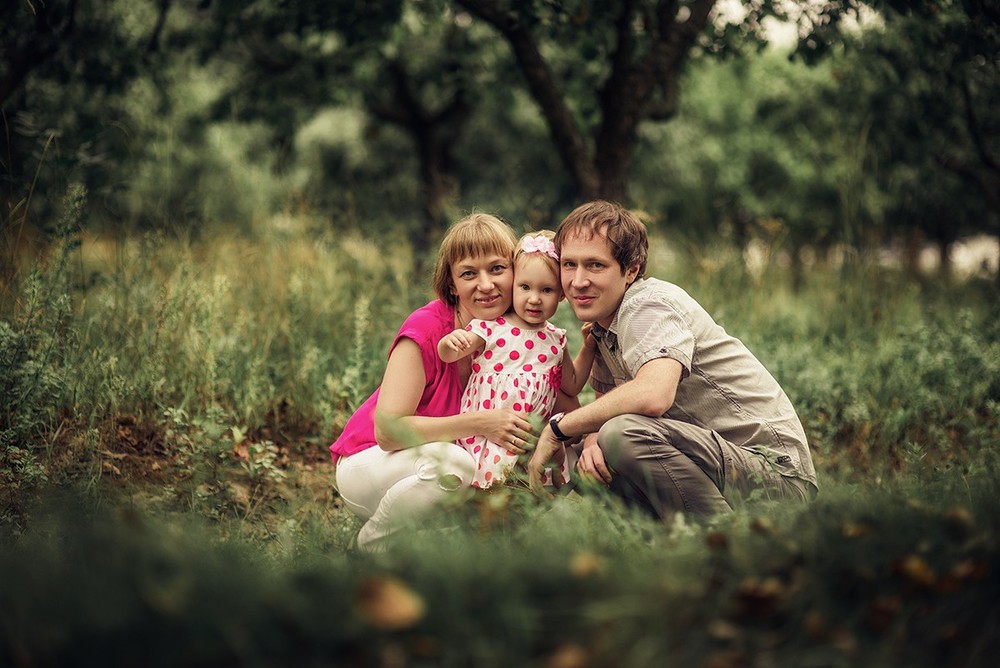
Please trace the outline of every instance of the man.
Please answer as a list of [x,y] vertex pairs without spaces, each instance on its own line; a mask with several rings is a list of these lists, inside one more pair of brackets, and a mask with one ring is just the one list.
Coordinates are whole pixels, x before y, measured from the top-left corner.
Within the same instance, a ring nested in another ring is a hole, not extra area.
[[532,487],[539,491],[541,471],[551,459],[565,457],[564,444],[578,436],[584,438],[576,470],[608,486],[612,492],[662,518],[679,511],[700,517],[732,511],[733,501],[758,489],[766,498],[808,500],[816,496],[816,474],[804,431],[791,403],[777,382],[741,341],[727,334],[696,301],[675,284],[644,277],[648,248],[645,226],[633,213],[611,202],[595,201],[576,208],[558,226],[555,243],[560,259],[562,290],[578,318],[591,324],[599,351],[589,380],[597,396],[593,402],[552,418],[541,433],[528,467]]

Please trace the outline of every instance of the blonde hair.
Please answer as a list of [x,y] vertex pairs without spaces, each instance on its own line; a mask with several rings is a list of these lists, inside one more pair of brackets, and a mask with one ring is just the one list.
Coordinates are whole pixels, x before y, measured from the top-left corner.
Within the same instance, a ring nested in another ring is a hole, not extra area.
[[433,280],[433,287],[437,296],[443,301],[453,307],[458,304],[458,300],[451,290],[453,286],[451,272],[453,264],[465,258],[486,255],[492,253],[508,258],[512,262],[517,239],[513,229],[505,222],[493,215],[481,213],[474,213],[456,222],[450,227],[440,245]]

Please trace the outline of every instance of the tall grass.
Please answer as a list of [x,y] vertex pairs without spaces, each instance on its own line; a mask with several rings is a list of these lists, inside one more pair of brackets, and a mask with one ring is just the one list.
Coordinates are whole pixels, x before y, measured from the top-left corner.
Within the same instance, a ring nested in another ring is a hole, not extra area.
[[[1000,320],[991,285],[920,282],[870,263],[816,268],[800,286],[776,259],[754,270],[730,247],[667,253],[658,239],[649,272],[679,283],[751,347],[789,393],[809,434],[819,470],[821,497],[810,507],[782,507],[760,501],[712,523],[660,525],[626,511],[597,491],[543,502],[515,490],[474,498],[447,515],[454,529],[405,540],[381,557],[356,556],[347,548],[357,523],[330,491],[326,446],[380,379],[388,343],[405,315],[429,298],[428,277],[415,275],[398,239],[335,238],[294,220],[252,238],[205,234],[196,241],[159,234],[108,239],[90,236],[78,226],[83,192],[75,192],[54,248],[4,294],[0,312],[0,474],[3,486],[0,532],[0,663],[42,665],[101,660],[108,663],[343,663],[365,665],[980,665],[996,648],[998,456],[1000,436]],[[563,307],[556,320],[580,342],[573,315]]]

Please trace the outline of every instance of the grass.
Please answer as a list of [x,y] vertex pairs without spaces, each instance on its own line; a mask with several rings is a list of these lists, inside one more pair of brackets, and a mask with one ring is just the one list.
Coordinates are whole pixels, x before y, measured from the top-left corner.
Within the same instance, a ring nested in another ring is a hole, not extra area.
[[[598,492],[541,502],[517,490],[475,498],[450,512],[451,530],[419,534],[374,558],[348,549],[358,523],[331,490],[326,446],[381,376],[387,345],[405,314],[428,299],[428,278],[411,276],[412,257],[386,252],[397,240],[336,239],[293,224],[252,238],[204,235],[196,241],[159,235],[114,239],[87,236],[72,206],[48,255],[26,261],[0,296],[0,573],[0,662],[6,665],[125,664],[353,665],[726,666],[984,665],[997,648],[998,437],[1000,433],[1000,323],[994,283],[935,283],[862,262],[842,268],[815,267],[799,290],[777,262],[748,272],[739,253],[723,248],[671,259],[658,240],[651,273],[680,283],[753,349],[791,395],[811,438],[823,492],[809,507],[780,507],[757,501],[711,523],[660,525],[626,511]],[[565,308],[556,317],[577,345],[576,323]]]

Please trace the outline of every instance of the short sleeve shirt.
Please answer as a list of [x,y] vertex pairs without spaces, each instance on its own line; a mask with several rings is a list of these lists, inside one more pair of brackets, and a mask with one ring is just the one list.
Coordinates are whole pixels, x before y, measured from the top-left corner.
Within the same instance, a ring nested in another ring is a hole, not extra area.
[[777,452],[785,472],[816,484],[815,470],[803,428],[790,401],[776,380],[740,340],[730,335],[686,292],[674,284],[651,278],[637,280],[626,292],[613,320],[607,330],[595,322],[593,329],[599,352],[592,369],[590,383],[596,391],[604,393],[635,378],[643,364],[658,358],[672,358],[682,365],[682,376],[673,404],[664,417],[690,423],[715,432],[734,445],[751,448],[760,446]]
[[[414,312],[405,320],[390,347],[390,353],[402,338],[412,339],[420,347],[425,378],[425,386],[414,415],[438,417],[458,414],[463,387],[456,364],[447,364],[439,359],[437,349],[438,341],[455,328],[454,311],[441,300],[434,300]],[[348,421],[339,437],[330,447],[331,454],[335,462],[341,456],[347,456],[361,451],[376,444],[374,429],[374,413],[380,391],[379,387],[356,411]]]

